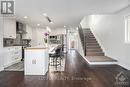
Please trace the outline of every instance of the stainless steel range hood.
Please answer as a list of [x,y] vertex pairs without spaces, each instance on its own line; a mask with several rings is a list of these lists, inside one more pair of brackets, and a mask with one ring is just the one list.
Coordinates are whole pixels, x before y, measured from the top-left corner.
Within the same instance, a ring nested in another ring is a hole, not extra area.
[[22,23],[17,21],[16,24],[16,30],[17,34],[26,34],[27,33],[24,28],[25,28],[25,24]]

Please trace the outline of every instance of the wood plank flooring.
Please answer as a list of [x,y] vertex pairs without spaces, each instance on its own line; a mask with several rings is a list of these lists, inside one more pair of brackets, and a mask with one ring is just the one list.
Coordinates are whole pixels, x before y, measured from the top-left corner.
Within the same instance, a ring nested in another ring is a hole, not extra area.
[[66,60],[65,71],[59,72],[49,72],[44,76],[24,76],[24,73],[21,71],[16,71],[18,72],[13,71],[9,72],[6,71],[0,72],[0,87],[130,87],[130,85],[120,86],[116,86],[114,85],[116,80],[115,78],[121,71],[129,78],[126,80],[130,82],[130,71],[126,70],[121,67],[116,65],[106,66],[91,66],[87,65],[86,61],[76,52],[77,51],[72,50],[68,52]]

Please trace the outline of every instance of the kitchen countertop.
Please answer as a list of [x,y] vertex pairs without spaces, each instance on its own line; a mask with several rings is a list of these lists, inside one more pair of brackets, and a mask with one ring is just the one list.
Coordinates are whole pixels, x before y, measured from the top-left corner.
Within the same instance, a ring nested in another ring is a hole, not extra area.
[[39,49],[49,49],[47,47],[43,46],[35,46],[33,47],[29,47],[25,48],[25,50],[29,50],[36,49],[34,50]]
[[6,47],[2,47],[5,48],[16,47],[23,47],[21,46],[4,46]]

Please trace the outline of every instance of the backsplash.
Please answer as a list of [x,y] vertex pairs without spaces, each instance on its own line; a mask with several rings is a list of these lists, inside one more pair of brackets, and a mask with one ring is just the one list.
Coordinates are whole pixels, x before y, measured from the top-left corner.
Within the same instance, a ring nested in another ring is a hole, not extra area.
[[4,38],[3,41],[3,46],[5,47],[9,46],[13,46],[14,40],[9,38]]
[[30,47],[31,45],[30,46],[31,39],[22,39],[22,34],[17,34],[16,37],[16,39],[6,38],[3,39],[3,45],[4,47],[15,46],[19,46]]

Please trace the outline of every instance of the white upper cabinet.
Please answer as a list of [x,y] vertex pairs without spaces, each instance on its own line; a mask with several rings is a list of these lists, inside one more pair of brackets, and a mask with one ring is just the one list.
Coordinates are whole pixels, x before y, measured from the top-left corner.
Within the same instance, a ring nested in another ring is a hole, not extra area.
[[4,38],[10,38],[15,39],[16,37],[16,19],[14,18],[5,18],[3,19],[3,23],[4,27],[3,25],[4,31]]
[[25,25],[25,28],[26,34],[23,34],[22,39],[32,39],[32,27],[28,26],[30,25]]

